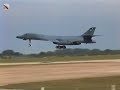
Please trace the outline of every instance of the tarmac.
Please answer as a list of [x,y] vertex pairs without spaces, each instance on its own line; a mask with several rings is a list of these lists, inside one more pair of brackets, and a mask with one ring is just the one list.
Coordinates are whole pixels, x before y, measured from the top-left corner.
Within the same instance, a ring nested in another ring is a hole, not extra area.
[[53,80],[71,79],[83,78],[94,77],[114,76],[116,76],[120,75],[120,59],[116,59],[118,60],[96,60],[82,61],[78,61],[60,62],[42,63],[41,62],[17,63],[1,63],[0,66],[0,84],[1,86],[11,84],[23,83],[32,82],[39,82]]

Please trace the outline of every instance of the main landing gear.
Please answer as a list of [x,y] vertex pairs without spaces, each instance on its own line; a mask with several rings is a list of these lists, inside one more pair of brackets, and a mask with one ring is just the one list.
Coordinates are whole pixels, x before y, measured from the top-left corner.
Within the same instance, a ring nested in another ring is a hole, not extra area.
[[57,47],[56,45],[56,49],[66,49],[66,46],[64,45],[60,46],[59,44]]

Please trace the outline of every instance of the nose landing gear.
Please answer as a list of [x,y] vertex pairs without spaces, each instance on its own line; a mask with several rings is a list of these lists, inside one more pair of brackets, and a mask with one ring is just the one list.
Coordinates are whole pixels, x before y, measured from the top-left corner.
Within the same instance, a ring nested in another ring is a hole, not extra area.
[[29,47],[31,47],[31,39],[29,39]]

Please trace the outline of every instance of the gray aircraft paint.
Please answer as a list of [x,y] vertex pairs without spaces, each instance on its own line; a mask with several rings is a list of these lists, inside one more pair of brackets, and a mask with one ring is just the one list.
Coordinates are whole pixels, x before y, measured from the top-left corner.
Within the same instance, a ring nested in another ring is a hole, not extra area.
[[31,33],[27,33],[20,36],[16,36],[16,38],[25,40],[29,40],[31,44],[31,40],[37,40],[50,41],[54,43],[52,44],[63,45],[80,45],[82,43],[87,43],[85,44],[90,43],[96,43],[96,42],[92,40],[92,36],[93,37],[97,35],[94,35],[94,30],[95,32],[96,27],[91,27],[90,29],[83,34],[79,36],[54,36],[50,35],[52,36],[48,35],[38,34]]

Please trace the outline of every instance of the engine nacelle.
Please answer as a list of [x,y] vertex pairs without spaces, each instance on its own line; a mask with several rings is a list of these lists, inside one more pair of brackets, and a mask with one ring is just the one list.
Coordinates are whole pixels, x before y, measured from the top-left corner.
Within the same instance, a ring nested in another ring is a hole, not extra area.
[[76,45],[80,45],[82,43],[80,42],[76,41],[78,42],[74,42],[71,44]]
[[53,42],[53,44],[64,45],[80,45],[82,43],[77,41],[75,42],[69,42],[65,41],[61,41],[59,42]]

